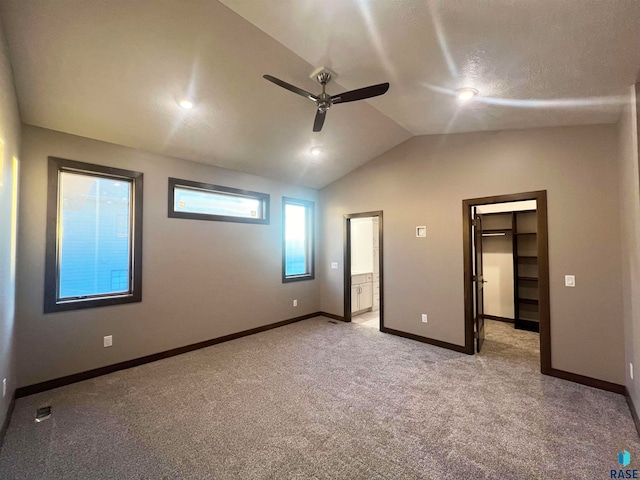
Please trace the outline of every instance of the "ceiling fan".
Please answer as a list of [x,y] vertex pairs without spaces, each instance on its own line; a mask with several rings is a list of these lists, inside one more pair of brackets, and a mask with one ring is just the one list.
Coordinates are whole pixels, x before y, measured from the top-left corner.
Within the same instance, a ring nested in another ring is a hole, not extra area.
[[313,127],[313,132],[318,132],[322,129],[325,119],[327,110],[334,104],[350,102],[375,97],[383,94],[387,92],[389,88],[389,83],[383,83],[345,92],[343,93],[331,96],[325,92],[326,85],[331,81],[335,74],[326,68],[322,67],[314,72],[311,76],[322,86],[322,93],[319,95],[315,95],[270,75],[262,75],[265,79],[292,92],[312,100],[317,105],[317,110]]

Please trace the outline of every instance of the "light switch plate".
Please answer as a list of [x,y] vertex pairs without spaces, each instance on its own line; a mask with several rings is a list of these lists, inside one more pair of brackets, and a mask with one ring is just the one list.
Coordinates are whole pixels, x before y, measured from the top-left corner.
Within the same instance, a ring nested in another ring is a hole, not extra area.
[[426,226],[417,226],[416,229],[416,237],[426,237]]
[[570,287],[575,287],[575,275],[565,275],[565,286]]
[[331,269],[338,269],[338,263],[336,262],[332,262],[331,265]]

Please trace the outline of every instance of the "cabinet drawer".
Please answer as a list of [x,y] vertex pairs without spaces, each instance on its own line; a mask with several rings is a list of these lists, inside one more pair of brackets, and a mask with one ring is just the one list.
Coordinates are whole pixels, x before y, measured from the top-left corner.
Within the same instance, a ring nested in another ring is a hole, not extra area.
[[372,274],[359,274],[357,275],[353,275],[351,279],[353,285],[361,284],[366,283],[371,281],[371,278]]

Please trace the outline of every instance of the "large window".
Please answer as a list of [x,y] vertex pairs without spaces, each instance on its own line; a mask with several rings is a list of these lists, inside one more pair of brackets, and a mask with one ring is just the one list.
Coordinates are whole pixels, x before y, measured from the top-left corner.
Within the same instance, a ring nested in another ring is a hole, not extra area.
[[205,220],[227,221],[248,223],[269,224],[269,201],[270,197],[268,194],[173,178],[169,178],[169,217]]
[[314,202],[283,197],[283,282],[287,282],[310,279],[314,279],[314,229],[313,225],[314,213]]
[[45,291],[45,313],[141,301],[142,221],[142,177],[141,173],[49,157],[49,175]]

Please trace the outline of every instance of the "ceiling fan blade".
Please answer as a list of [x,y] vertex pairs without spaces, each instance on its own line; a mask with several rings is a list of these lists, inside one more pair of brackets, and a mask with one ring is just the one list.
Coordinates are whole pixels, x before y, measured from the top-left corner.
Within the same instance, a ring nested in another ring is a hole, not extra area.
[[316,114],[314,123],[313,128],[313,132],[317,132],[321,131],[326,117],[326,111],[318,110]]
[[333,104],[350,102],[370,98],[381,95],[387,92],[389,88],[389,83],[384,83],[375,85],[338,94],[331,97],[331,100]]
[[263,78],[276,84],[288,90],[304,97],[306,97],[313,101],[318,101],[319,99],[318,97],[308,92],[288,83],[270,75],[263,75]]

